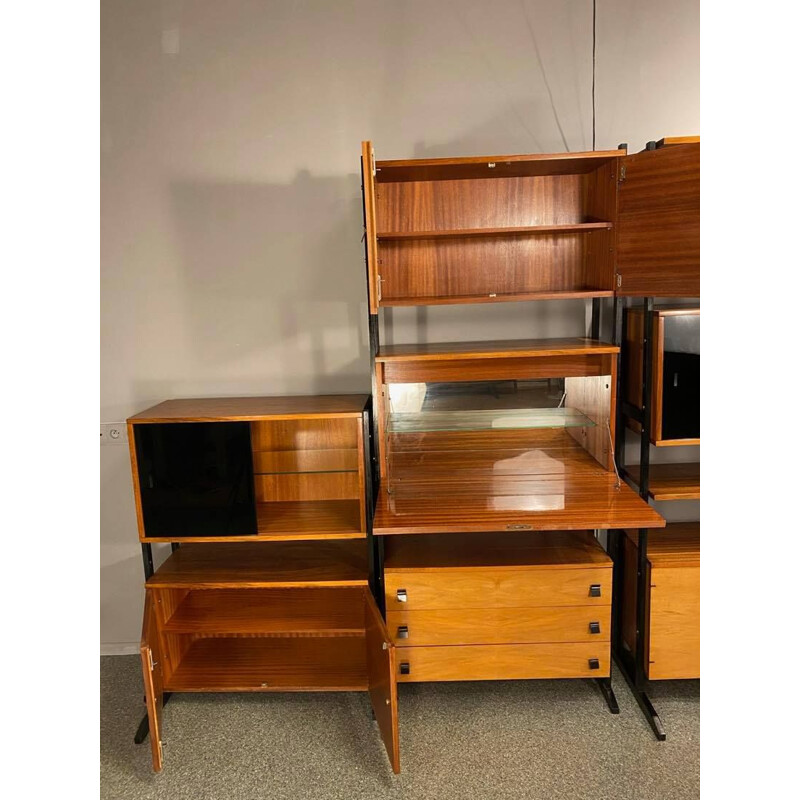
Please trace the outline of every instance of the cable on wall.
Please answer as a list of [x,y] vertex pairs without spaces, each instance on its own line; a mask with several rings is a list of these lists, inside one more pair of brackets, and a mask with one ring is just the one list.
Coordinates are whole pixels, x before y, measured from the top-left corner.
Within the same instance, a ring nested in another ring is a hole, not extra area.
[[596,150],[596,108],[595,95],[596,73],[596,0],[593,0],[592,5],[592,71],[592,151]]

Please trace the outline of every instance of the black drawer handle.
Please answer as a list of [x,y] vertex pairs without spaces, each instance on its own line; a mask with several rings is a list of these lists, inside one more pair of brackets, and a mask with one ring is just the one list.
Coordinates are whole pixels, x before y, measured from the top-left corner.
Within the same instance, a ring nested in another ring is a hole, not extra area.
[[594,621],[589,623],[589,629],[591,634],[600,634],[600,622]]
[[408,628],[407,626],[398,626],[396,635],[398,639],[407,639],[409,635]]
[[588,664],[590,670],[594,670],[599,669],[600,665],[599,663],[599,659],[591,658],[593,659],[589,659]]
[[400,674],[402,675],[406,675],[410,674],[410,666],[408,662],[401,662],[400,667]]
[[591,584],[589,590],[589,597],[601,597],[601,584]]

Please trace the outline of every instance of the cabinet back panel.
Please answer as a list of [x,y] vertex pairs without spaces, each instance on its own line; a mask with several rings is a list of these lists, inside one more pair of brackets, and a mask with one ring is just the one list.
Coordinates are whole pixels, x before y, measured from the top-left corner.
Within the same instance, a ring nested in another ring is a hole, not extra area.
[[611,288],[588,286],[586,276],[585,241],[594,234],[559,234],[524,237],[504,237],[481,239],[458,239],[387,241],[379,244],[380,260],[379,266],[381,299],[385,301],[431,297],[482,296],[557,291],[574,291]]
[[552,176],[386,183],[377,186],[376,205],[378,236],[383,232],[398,232],[572,224],[584,221],[587,176],[581,175]]
[[316,500],[331,500],[348,499],[357,500],[362,496],[359,472],[335,472],[333,473],[304,473],[257,475],[255,482],[256,501],[259,503],[274,502]]
[[253,451],[275,451],[290,450],[358,448],[358,431],[359,419],[309,419],[307,420],[288,420],[260,421],[251,423],[252,447]]

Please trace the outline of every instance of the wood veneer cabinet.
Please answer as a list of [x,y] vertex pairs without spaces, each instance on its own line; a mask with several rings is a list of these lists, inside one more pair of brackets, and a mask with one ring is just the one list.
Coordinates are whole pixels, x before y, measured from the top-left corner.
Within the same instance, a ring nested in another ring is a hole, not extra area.
[[699,138],[683,137],[680,141],[665,139],[652,148],[629,156],[625,149],[596,152],[408,160],[376,160],[371,142],[362,142],[362,158],[370,312],[375,315],[380,307],[566,298],[652,295],[698,297],[699,291]]
[[[234,398],[168,401],[129,419],[133,481],[147,576],[141,654],[154,770],[162,769],[163,703],[175,692],[367,691],[394,772],[400,771],[394,648],[369,586],[368,523],[367,488],[369,484],[367,397],[358,395],[290,398]],[[151,542],[181,542],[157,571],[152,571]]]
[[[652,532],[648,538],[647,552],[646,599],[645,661],[648,680],[691,679],[700,677],[700,524],[696,523],[670,523],[664,531]],[[623,554],[625,564],[622,605],[622,634],[624,646],[632,652],[635,646],[637,537],[634,531],[627,531],[623,541]]]

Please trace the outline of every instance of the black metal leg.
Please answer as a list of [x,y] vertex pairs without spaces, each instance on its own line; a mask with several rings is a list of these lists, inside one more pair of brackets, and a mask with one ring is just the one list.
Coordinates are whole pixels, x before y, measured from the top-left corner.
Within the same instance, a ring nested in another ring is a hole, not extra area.
[[[137,729],[134,739],[134,744],[140,744],[144,742],[149,733],[149,719],[147,714],[145,714]],[[162,707],[165,706],[171,696],[171,692],[164,692],[162,699]]]
[[617,658],[616,662],[625,679],[641,710],[651,727],[658,741],[666,741],[666,733],[662,722],[657,712],[645,691],[636,687],[634,678],[629,673],[621,658]]
[[619,715],[620,711],[612,686],[610,677],[608,678],[599,678],[595,680],[600,689],[607,703],[610,713]]

